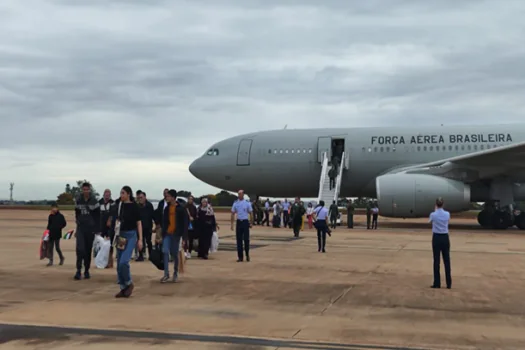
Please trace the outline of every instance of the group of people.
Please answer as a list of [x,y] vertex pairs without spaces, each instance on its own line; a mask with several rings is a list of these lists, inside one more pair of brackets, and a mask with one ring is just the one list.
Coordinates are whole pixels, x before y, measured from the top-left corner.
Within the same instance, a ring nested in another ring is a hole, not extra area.
[[[107,268],[112,268],[114,251],[116,250],[116,266],[118,282],[120,289],[115,298],[130,298],[134,288],[130,270],[130,263],[134,250],[139,254],[135,261],[144,261],[146,250],[150,259],[154,248],[162,252],[164,263],[164,274],[160,281],[164,283],[177,281],[181,259],[189,258],[197,240],[198,244],[197,250],[199,258],[207,260],[213,233],[219,229],[213,209],[206,198],[203,198],[199,206],[194,205],[194,198],[190,197],[186,203],[177,201],[177,191],[164,189],[164,198],[155,209],[142,190],[137,191],[134,196],[130,186],[125,186],[121,189],[119,198],[114,201],[111,197],[111,190],[105,190],[103,197],[99,202],[91,192],[91,185],[87,182],[81,185],[82,192],[75,202],[76,271],[74,280],[89,279],[93,246],[95,235],[99,234],[111,242]],[[57,205],[53,205],[48,221],[49,239],[48,266],[53,265],[53,251],[55,247],[60,258],[60,264],[65,263],[59,244],[66,221],[58,209]],[[170,262],[173,262],[173,275],[169,270]],[[179,252],[185,252],[181,257]]]

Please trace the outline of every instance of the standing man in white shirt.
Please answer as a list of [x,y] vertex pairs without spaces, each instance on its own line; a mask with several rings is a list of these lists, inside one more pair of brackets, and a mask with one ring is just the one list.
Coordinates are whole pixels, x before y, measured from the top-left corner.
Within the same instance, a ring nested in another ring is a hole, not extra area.
[[443,209],[444,202],[442,198],[438,198],[436,201],[435,211],[430,214],[429,220],[432,224],[433,237],[432,238],[433,262],[433,269],[434,281],[431,288],[441,288],[440,271],[440,254],[442,255],[445,269],[446,283],[448,289],[451,288],[452,281],[451,276],[450,253],[449,225],[450,217],[450,213]]

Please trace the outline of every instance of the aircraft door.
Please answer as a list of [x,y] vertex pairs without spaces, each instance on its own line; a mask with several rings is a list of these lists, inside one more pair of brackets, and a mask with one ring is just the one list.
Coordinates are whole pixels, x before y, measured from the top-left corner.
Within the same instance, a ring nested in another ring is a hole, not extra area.
[[238,150],[237,163],[238,166],[246,166],[250,165],[250,156],[251,148],[253,140],[249,139],[244,139],[240,141]]
[[322,163],[323,159],[323,153],[327,153],[328,158],[331,159],[332,154],[332,138],[330,137],[319,137],[318,140],[318,162]]

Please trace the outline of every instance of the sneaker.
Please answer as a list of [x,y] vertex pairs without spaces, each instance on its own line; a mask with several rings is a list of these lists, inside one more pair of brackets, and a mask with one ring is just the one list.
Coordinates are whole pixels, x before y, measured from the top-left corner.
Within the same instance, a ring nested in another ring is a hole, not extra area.
[[59,264],[61,267],[64,263],[65,258],[61,258]]
[[174,274],[171,281],[172,283],[176,283],[178,280],[178,276],[175,274]]
[[250,256],[246,256],[246,261],[249,262],[250,262]]
[[45,266],[48,267],[53,266],[53,261],[49,261],[47,265]]
[[169,276],[163,276],[160,281],[162,283],[167,283],[169,280]]
[[84,275],[84,279],[90,279],[90,275],[89,271],[85,271]]
[[137,262],[143,262],[144,261],[144,257],[142,256],[140,256],[134,260]]
[[128,287],[123,290],[123,293],[125,298],[129,298],[131,296],[134,289],[134,285],[132,282]]
[[115,298],[121,298],[125,297],[124,290],[120,290],[119,293],[118,292],[115,296]]
[[191,259],[191,254],[189,252],[185,252],[185,255],[186,259]]
[[74,280],[81,280],[81,275],[80,271],[77,271],[75,275],[74,276]]

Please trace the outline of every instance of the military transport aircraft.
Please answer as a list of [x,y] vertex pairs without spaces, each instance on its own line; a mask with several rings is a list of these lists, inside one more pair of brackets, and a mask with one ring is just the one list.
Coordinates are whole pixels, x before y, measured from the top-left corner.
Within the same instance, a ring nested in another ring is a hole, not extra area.
[[[275,197],[292,197],[297,196],[336,199],[340,197],[377,197],[381,216],[406,218],[425,217],[433,210],[436,197],[444,197],[446,210],[457,212],[468,210],[471,202],[485,202],[485,209],[478,214],[478,221],[482,226],[505,229],[514,225],[525,230],[525,214],[515,208],[514,203],[525,199],[525,124],[503,125],[354,128],[322,129],[291,129],[257,132],[233,137],[214,144],[199,158],[190,165],[189,170],[197,178],[213,186],[230,191],[244,189],[247,194]],[[339,163],[336,189],[329,190],[327,183],[327,174],[332,162]],[[338,156],[338,160],[333,159],[334,154]]]

